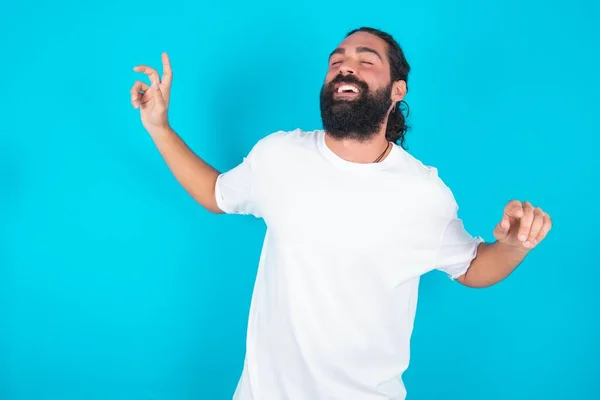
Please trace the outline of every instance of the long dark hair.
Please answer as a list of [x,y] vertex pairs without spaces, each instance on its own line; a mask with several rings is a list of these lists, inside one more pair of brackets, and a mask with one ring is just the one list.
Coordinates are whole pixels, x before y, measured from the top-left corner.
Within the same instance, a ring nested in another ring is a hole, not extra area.
[[[408,92],[408,75],[410,71],[410,67],[400,46],[390,34],[374,28],[368,27],[360,27],[349,32],[346,36],[347,37],[357,32],[366,32],[374,35],[384,40],[387,44],[387,55],[390,66],[391,82],[402,80],[406,81]],[[405,146],[405,136],[409,128],[406,122],[409,112],[408,104],[403,100],[396,104],[389,116],[386,131],[386,138],[390,141],[398,144],[404,148]],[[406,110],[406,116],[402,113]]]

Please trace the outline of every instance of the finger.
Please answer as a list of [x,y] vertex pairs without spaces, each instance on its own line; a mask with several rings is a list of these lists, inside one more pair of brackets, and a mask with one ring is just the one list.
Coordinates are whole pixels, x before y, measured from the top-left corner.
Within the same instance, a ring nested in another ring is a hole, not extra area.
[[537,244],[536,239],[544,223],[544,218],[543,213],[541,209],[536,207],[533,211],[534,215],[530,230],[529,235],[525,244],[526,247],[532,247]]
[[146,74],[150,79],[151,84],[158,84],[160,83],[160,79],[158,73],[155,69],[145,65],[139,65],[135,67],[134,66],[134,71],[137,72],[141,72]]
[[517,200],[512,200],[505,206],[505,210],[504,211],[506,216],[513,218],[518,219],[522,218],[523,214],[523,206],[521,202]]
[[535,244],[539,243],[546,237],[552,226],[552,222],[550,217],[547,213],[543,212],[542,211],[543,217],[543,223],[542,227],[534,240]]
[[158,111],[162,111],[166,108],[165,105],[165,101],[159,84],[152,84],[150,91],[152,92],[156,102],[156,106]]
[[139,107],[139,102],[141,101],[143,93],[147,92],[149,88],[149,86],[145,83],[141,81],[136,81],[132,87],[130,92],[131,96],[131,101],[133,105],[135,108]]
[[172,72],[170,60],[168,54],[165,52],[162,53],[163,72],[162,81],[165,85],[170,86],[172,81]]
[[499,222],[494,230],[494,234],[497,240],[503,240],[508,236],[510,225],[510,219],[505,215],[504,215],[500,222]]
[[518,235],[518,239],[523,242],[527,241],[531,227],[534,217],[534,213],[532,205],[527,201],[523,203],[523,216],[520,220]]

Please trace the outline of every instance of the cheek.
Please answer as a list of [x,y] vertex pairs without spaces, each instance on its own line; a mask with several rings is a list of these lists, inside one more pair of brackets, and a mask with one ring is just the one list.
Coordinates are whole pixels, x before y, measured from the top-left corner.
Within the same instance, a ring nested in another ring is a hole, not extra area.
[[333,70],[329,70],[326,75],[325,78],[325,84],[327,84],[333,80],[339,73],[339,71]]
[[381,86],[381,81],[377,75],[370,71],[362,71],[361,74],[361,78],[364,82],[368,84],[370,88],[377,88]]

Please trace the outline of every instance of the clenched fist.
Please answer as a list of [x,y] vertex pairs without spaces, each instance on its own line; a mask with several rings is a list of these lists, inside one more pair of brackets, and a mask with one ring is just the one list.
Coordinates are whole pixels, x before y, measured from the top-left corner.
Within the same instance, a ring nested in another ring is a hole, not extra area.
[[168,109],[171,85],[172,81],[172,72],[169,58],[167,53],[162,53],[163,73],[162,79],[155,69],[145,65],[139,65],[134,67],[133,71],[145,73],[150,79],[151,86],[141,81],[136,81],[131,89],[131,102],[134,108],[139,108],[142,122],[147,131],[151,133],[155,130],[168,127]]

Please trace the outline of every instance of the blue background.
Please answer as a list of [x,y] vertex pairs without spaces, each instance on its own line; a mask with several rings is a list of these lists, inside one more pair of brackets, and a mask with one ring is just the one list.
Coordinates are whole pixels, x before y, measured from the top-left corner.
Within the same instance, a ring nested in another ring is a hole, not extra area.
[[389,31],[400,41],[413,68],[407,101],[411,108],[409,150],[426,163],[435,165],[455,194],[468,230],[489,240],[506,202],[514,198],[531,201],[551,214],[555,228],[510,278],[487,290],[467,289],[436,272],[423,277],[409,370],[404,376],[411,399],[600,399],[600,303],[597,255],[599,138],[599,3],[590,1],[466,1],[290,2],[218,2],[147,1],[142,3],[109,0],[95,3],[39,1],[8,2],[0,16],[2,82],[0,138],[0,399],[174,400],[231,398],[242,366],[247,315],[264,229],[262,221],[250,217],[211,215],[196,204],[175,181],[140,123],[138,111],[131,108],[129,90],[136,79],[144,77],[131,69],[143,62],[160,68],[160,51],[169,52],[174,71],[170,118],[174,127],[198,154],[221,171],[235,166],[258,139],[278,129],[319,128],[318,92],[324,77],[328,54],[350,29],[367,24]]

